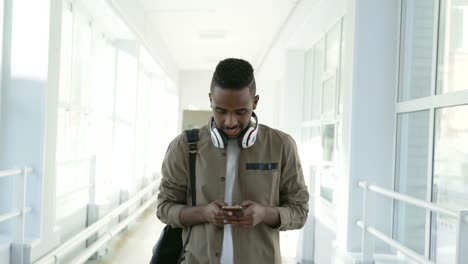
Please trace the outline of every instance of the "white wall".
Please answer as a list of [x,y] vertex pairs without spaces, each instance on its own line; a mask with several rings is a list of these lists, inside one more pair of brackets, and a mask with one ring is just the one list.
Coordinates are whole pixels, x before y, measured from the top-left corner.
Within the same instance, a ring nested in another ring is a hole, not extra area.
[[[179,131],[181,131],[182,123],[182,113],[183,111],[194,107],[199,110],[206,110],[211,111],[208,94],[210,91],[211,80],[213,73],[212,71],[181,71],[179,74],[179,106],[180,104],[179,113]],[[281,83],[279,81],[260,79],[256,78],[257,89],[257,93],[260,97],[259,103],[256,111],[260,123],[273,127],[278,127],[280,122],[278,117],[278,113],[283,112],[278,108],[281,106],[280,101],[281,96],[280,93],[280,87]]]
[[[357,187],[357,180],[366,180],[384,187],[393,188],[393,172],[395,121],[395,103],[397,83],[397,72],[399,17],[399,5],[397,1],[376,0],[358,0],[355,5],[353,55],[352,62],[352,90],[351,97],[348,97],[348,107],[350,115],[349,145],[349,157],[344,159],[347,163],[349,175],[348,190],[349,196],[343,199],[348,201],[348,214],[347,251],[355,252],[360,250],[360,243],[355,240],[359,235],[360,229],[356,227],[355,222],[361,218],[362,204],[362,190]],[[375,219],[375,226],[387,234],[391,234],[392,212],[391,204],[387,201],[381,201],[378,207],[374,207]]]
[[182,125],[182,116],[183,110],[187,110],[192,108],[192,110],[211,110],[210,105],[209,96],[211,80],[213,73],[212,71],[181,71],[179,74],[179,120],[178,131],[181,131]]
[[122,18],[138,37],[148,51],[165,72],[171,79],[173,83],[177,86],[179,76],[179,70],[174,60],[161,37],[158,33],[154,31],[154,27],[146,25],[148,22],[145,15],[145,12],[139,1],[129,0],[106,0]]
[[280,92],[281,82],[278,80],[274,80],[256,79],[257,91],[258,96],[259,95],[259,100],[256,111],[260,124],[261,123],[274,128],[278,128],[280,123],[281,118],[278,117],[282,112],[280,108],[281,106],[280,98],[281,98]]

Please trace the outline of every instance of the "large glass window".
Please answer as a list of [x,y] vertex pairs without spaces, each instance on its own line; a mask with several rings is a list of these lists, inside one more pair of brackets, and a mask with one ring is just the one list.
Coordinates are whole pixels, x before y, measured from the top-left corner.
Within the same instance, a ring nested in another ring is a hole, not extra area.
[[441,22],[442,27],[439,34],[442,38],[439,38],[439,61],[437,88],[437,93],[446,93],[468,89],[468,75],[466,74],[468,67],[468,1],[442,1]]
[[56,217],[58,221],[70,215],[79,208],[83,208],[88,203],[91,171],[92,165],[90,151],[90,143],[89,139],[90,131],[89,93],[91,46],[91,29],[88,19],[78,12],[73,12],[70,5],[65,4],[62,12],[60,77],[59,82],[59,96],[57,127],[56,183],[56,194],[57,200]]
[[93,28],[91,56],[90,88],[90,120],[89,137],[90,153],[95,156],[96,161],[95,166],[95,179],[96,199],[100,202],[104,200],[110,195],[113,190],[113,180],[111,168],[112,164],[113,132],[113,122],[115,83],[116,57],[116,48],[111,45],[109,40],[97,29]]
[[[398,121],[396,169],[396,190],[401,193],[413,196],[426,201],[427,195],[427,178],[429,134],[429,110],[423,111],[406,113],[398,115]],[[426,210],[405,203],[396,201],[395,204],[395,235],[398,241],[420,254],[424,254],[425,250]]]
[[400,58],[400,70],[399,101],[403,101],[428,96],[431,94],[431,87],[433,72],[433,49],[435,45],[433,41],[434,35],[435,19],[437,0],[406,0],[402,2],[402,19],[403,19],[401,36],[402,40]]
[[136,57],[126,52],[119,50],[117,56],[116,96],[115,109],[116,113],[115,134],[113,156],[113,174],[117,180],[117,188],[125,190],[133,187],[133,178],[135,145],[136,89],[138,81],[138,66]]
[[[436,114],[434,152],[433,202],[445,207],[456,211],[464,209],[468,209],[468,124],[467,120],[468,112],[468,105],[437,109]],[[457,219],[443,215],[435,215],[432,226],[433,230],[433,248],[434,258],[437,263],[455,263],[455,249],[456,241]]]
[[[440,206],[456,212],[463,209],[468,209],[468,124],[468,79],[466,74],[468,66],[468,1],[430,0],[404,0],[402,4],[402,24],[401,31],[399,101],[397,105],[398,124],[396,154],[395,189],[404,194],[436,203]],[[394,220],[394,236],[405,245],[419,253],[428,255],[437,263],[455,263],[457,228],[457,219],[450,216],[439,214],[427,214],[425,210],[396,202]],[[430,100],[412,100],[426,96]]]
[[312,98],[311,102],[312,106],[312,114],[311,118],[314,120],[320,120],[322,112],[322,84],[324,72],[325,56],[325,41],[323,37],[322,39],[315,44],[313,49],[314,51],[313,65],[310,66],[312,70],[308,70],[307,73],[313,73],[312,78],[312,87],[308,87],[305,89],[312,89]]
[[334,192],[337,185],[338,176],[337,173],[337,153],[339,146],[341,131],[341,114],[339,104],[339,86],[341,59],[342,37],[342,20],[340,20],[329,29],[305,55],[305,82],[303,94],[304,98],[302,132],[302,146],[305,159],[303,159],[306,177],[310,177],[311,182],[308,186],[316,186],[317,190],[313,189],[310,192],[319,194],[322,199],[330,204],[334,204]]

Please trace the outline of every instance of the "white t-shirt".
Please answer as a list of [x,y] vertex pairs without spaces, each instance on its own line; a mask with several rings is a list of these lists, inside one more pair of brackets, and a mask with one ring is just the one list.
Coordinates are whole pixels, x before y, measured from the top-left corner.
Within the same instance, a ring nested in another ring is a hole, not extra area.
[[[234,186],[235,178],[237,167],[237,159],[239,151],[239,147],[237,139],[229,139],[227,146],[227,161],[225,183],[225,201],[228,205],[232,205],[232,195]],[[234,260],[233,251],[232,227],[229,223],[224,226],[224,233],[220,264],[233,264]]]

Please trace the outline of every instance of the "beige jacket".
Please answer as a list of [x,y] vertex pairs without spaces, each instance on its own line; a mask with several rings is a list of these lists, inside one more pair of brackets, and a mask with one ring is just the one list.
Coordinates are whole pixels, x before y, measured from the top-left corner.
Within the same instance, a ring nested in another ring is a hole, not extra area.
[[[279,231],[301,228],[307,220],[309,194],[305,184],[297,149],[294,141],[290,136],[282,132],[260,124],[255,144],[251,148],[239,150],[237,170],[233,193],[233,204],[239,204],[246,200],[251,200],[265,206],[277,207],[280,214],[281,223],[277,230],[261,223],[251,229],[233,228],[234,260],[236,264],[264,263],[269,264],[281,264],[281,257],[279,239]],[[180,209],[191,204],[191,195],[189,179],[188,143],[184,132],[172,141],[168,148],[162,167],[162,180],[159,189],[157,215],[160,220],[175,227],[183,227],[179,220]],[[199,132],[198,152],[196,160],[196,191],[197,205],[205,205],[217,200],[224,200],[226,162],[226,150],[217,148],[212,143],[208,126],[204,126]],[[194,225],[185,255],[187,264],[220,263],[223,235],[223,229],[210,224]],[[184,241],[188,233],[188,228],[184,228],[183,236]]]

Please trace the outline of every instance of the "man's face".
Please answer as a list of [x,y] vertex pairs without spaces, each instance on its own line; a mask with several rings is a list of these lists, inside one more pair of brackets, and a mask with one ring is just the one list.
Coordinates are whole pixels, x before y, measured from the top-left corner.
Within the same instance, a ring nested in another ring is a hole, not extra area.
[[255,110],[259,99],[259,95],[253,96],[248,86],[240,90],[223,89],[219,87],[215,86],[212,93],[209,94],[210,100],[216,127],[222,129],[228,138],[237,138],[240,134],[249,124],[251,119],[252,111]]

